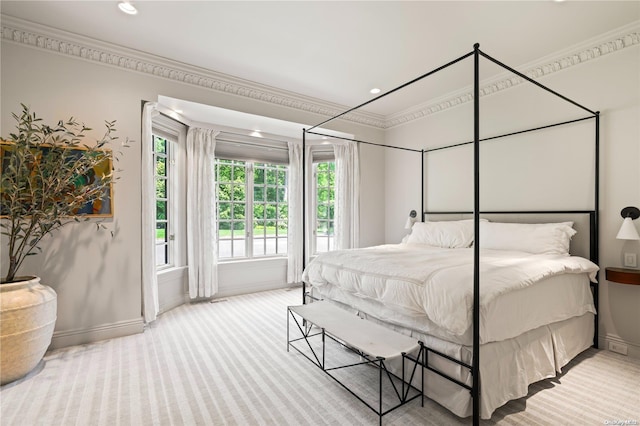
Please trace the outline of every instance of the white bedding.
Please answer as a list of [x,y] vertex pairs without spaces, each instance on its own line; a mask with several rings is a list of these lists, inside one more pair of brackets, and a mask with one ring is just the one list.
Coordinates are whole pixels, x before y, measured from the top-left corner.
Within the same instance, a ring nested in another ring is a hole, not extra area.
[[[319,256],[310,262],[302,277],[327,298],[339,301],[386,321],[432,334],[456,343],[469,344],[473,301],[473,249],[445,249],[415,244],[400,244],[379,246],[363,249],[333,251]],[[598,267],[586,259],[570,256],[536,255],[520,252],[496,250],[482,250],[480,274],[481,331],[480,336],[481,343],[507,339],[542,325],[595,311],[589,289],[588,280],[594,280]],[[510,311],[519,318],[506,319],[504,310]]]

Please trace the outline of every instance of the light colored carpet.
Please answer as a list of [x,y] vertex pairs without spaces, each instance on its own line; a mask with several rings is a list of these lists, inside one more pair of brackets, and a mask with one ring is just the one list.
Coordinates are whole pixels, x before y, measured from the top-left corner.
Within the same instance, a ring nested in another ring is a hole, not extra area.
[[[301,293],[298,289],[293,291],[279,290],[235,297],[219,303],[203,303],[182,306],[164,314],[142,334],[54,351],[47,354],[43,363],[27,377],[0,388],[0,425],[344,425],[377,424],[377,416],[297,352],[286,352],[286,306],[299,303]],[[640,425],[640,361],[605,351],[590,349],[574,360],[561,376],[531,385],[528,397],[512,401],[496,411],[487,425],[610,424],[615,420]],[[471,419],[460,419],[426,398],[424,409],[416,400],[383,417],[384,425],[468,425]]]

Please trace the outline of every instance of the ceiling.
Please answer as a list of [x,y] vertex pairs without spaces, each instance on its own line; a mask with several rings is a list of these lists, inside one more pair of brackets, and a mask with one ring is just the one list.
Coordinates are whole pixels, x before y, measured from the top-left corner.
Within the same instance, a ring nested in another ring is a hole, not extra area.
[[[0,2],[1,14],[15,17],[181,62],[341,105],[354,106],[375,97],[368,92],[374,86],[387,91],[472,50],[475,42],[486,53],[516,68],[640,19],[640,1],[410,1],[319,1],[259,2],[237,1],[133,1],[139,12],[135,17],[120,12],[115,1],[4,1]],[[426,83],[418,90],[404,92],[367,106],[365,111],[388,116],[471,84],[472,63],[468,60]],[[488,78],[499,71],[493,64],[483,68],[482,78]]]

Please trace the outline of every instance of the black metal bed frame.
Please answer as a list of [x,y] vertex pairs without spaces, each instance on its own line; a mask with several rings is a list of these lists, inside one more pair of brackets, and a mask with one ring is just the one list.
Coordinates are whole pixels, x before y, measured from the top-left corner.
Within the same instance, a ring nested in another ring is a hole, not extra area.
[[[352,141],[363,144],[414,152],[421,154],[422,180],[421,185],[422,221],[426,214],[473,214],[475,237],[479,236],[480,214],[588,214],[590,219],[590,260],[598,265],[599,251],[598,231],[599,223],[599,154],[600,112],[591,110],[551,89],[484,53],[476,42],[472,51],[426,73],[414,79],[361,104],[347,110],[303,131],[302,139],[303,145],[303,175],[306,179],[306,136],[310,134]],[[526,133],[583,121],[595,119],[595,161],[594,210],[521,211],[480,211],[480,142]],[[473,75],[473,91],[474,137],[472,141],[428,149],[421,150],[333,136],[313,130],[317,128],[438,72],[471,56],[474,58]],[[485,138],[480,138],[480,56],[542,89],[589,113],[586,117],[547,125]],[[474,206],[472,212],[431,212],[425,210],[424,189],[424,164],[425,154],[432,152],[470,144],[474,145]],[[479,244],[474,244],[473,257],[474,268],[473,279],[473,338],[472,361],[470,365],[425,346],[424,367],[431,371],[469,390],[473,401],[472,413],[474,426],[479,424],[480,415],[479,410],[480,385],[479,374],[479,357],[480,346],[479,342],[480,310],[479,294],[480,272],[480,258]],[[470,370],[472,378],[472,387],[428,366],[428,355],[429,351]],[[303,184],[303,266],[306,267],[306,188]],[[596,310],[598,310],[598,284],[591,284]],[[595,318],[594,347],[598,348],[598,317],[596,313]],[[306,282],[302,281],[303,303],[307,301]]]

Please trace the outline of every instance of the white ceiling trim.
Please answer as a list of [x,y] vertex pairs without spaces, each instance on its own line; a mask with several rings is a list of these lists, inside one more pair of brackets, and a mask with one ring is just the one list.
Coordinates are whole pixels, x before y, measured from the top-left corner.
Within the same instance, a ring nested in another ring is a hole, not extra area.
[[[76,58],[119,68],[129,71],[143,73],[157,77],[197,86],[207,89],[305,111],[329,117],[337,115],[345,111],[348,107],[332,103],[217,72],[171,60],[139,51],[89,38],[17,18],[1,15],[1,31],[3,40]],[[384,128],[384,115],[360,111],[345,115],[343,119],[360,124],[380,128]]]
[[[337,115],[348,109],[347,107],[209,70],[56,29],[17,18],[1,15],[1,31],[3,40],[72,57],[196,86],[224,93],[248,98],[329,117]],[[518,68],[530,78],[537,79],[621,50],[640,44],[640,20],[589,40],[579,45]],[[350,113],[340,118],[360,124],[383,129],[397,126],[473,101],[471,86],[388,117],[363,111]],[[521,84],[524,79],[505,73],[489,81],[483,82],[480,91],[481,97],[494,94]]]
[[[535,80],[606,55],[640,44],[640,20],[630,24],[554,54],[517,68],[516,69],[531,79]],[[388,116],[385,121],[385,129],[397,126],[464,104],[473,100],[472,86],[468,87],[393,115]],[[497,93],[514,87],[526,81],[526,80],[507,71],[492,79],[481,82],[480,93],[481,97]]]

